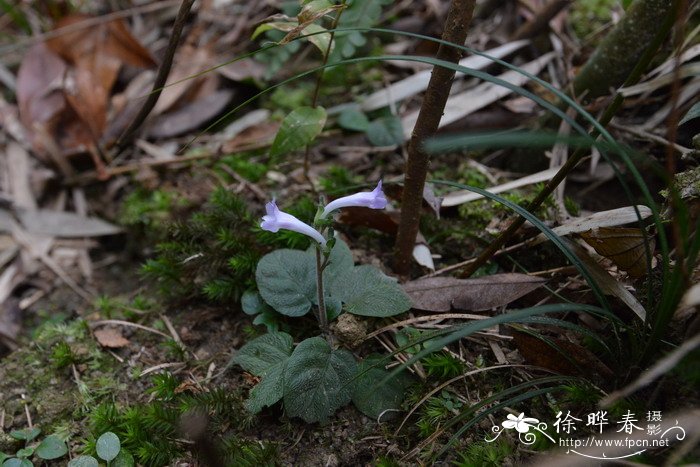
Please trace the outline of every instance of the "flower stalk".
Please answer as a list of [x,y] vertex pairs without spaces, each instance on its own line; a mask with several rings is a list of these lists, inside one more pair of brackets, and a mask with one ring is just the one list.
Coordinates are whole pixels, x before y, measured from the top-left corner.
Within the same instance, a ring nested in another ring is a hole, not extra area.
[[274,199],[266,205],[266,214],[262,219],[260,226],[263,230],[275,233],[282,229],[294,231],[305,235],[315,240],[316,278],[318,313],[317,317],[320,329],[330,344],[332,344],[332,339],[330,333],[325,299],[323,279],[323,272],[330,259],[330,251],[334,244],[331,225],[332,221],[329,217],[335,210],[347,207],[365,207],[373,209],[385,209],[387,201],[382,189],[381,179],[373,191],[369,192],[362,192],[339,198],[319,208],[313,226],[307,224],[290,214],[283,212],[278,208]]

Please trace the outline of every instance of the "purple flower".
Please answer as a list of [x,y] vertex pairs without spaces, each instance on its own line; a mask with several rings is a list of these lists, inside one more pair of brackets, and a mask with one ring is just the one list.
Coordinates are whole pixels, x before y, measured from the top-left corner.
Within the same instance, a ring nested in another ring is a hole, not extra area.
[[324,209],[321,218],[326,218],[332,211],[346,207],[366,207],[374,209],[382,209],[386,207],[387,201],[382,189],[382,181],[380,180],[376,188],[370,192],[362,192],[336,199],[328,204]]
[[263,229],[274,233],[281,229],[291,230],[309,236],[322,245],[325,245],[326,239],[317,230],[293,216],[284,212],[280,211],[276,204],[275,200],[266,204],[266,211],[267,215],[263,216],[263,220],[260,226]]

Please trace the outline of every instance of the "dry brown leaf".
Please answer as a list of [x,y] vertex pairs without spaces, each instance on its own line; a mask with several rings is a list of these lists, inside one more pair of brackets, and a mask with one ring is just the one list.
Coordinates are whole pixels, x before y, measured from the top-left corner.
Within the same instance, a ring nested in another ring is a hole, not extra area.
[[[647,272],[645,240],[644,232],[638,228],[600,227],[586,232],[579,233],[581,237],[601,255],[611,260],[619,267],[627,272],[631,277],[636,278],[644,276]],[[649,249],[653,255],[655,246],[654,237],[646,235],[650,242]]]
[[61,91],[63,78],[67,68],[65,62],[41,42],[30,48],[22,59],[17,78],[17,100],[19,108],[20,120],[27,129],[31,131],[36,124],[47,125],[60,112],[66,107],[65,99]]
[[65,89],[65,95],[68,102],[72,109],[89,131],[90,140],[88,140],[88,144],[99,139],[104,131],[107,119],[107,114],[108,94],[110,88],[106,88],[96,80],[94,72],[90,69],[78,67],[74,69],[74,73],[71,74],[72,80],[68,81],[72,84]]
[[[122,20],[118,19],[84,28],[54,37],[46,41],[49,47],[71,64],[79,68],[84,68],[92,71],[98,82],[108,91],[112,88],[122,63],[145,68],[156,65],[151,54],[131,34]],[[89,18],[83,15],[71,15],[60,20],[56,25],[57,29],[79,23]]]
[[579,375],[584,374],[588,377],[597,376],[602,379],[608,379],[614,377],[613,372],[589,350],[579,345],[564,339],[552,338],[541,339],[526,332],[522,332],[514,329],[513,334],[514,342],[522,356],[529,364],[537,366],[565,375]]
[[99,344],[104,347],[111,348],[119,348],[127,346],[130,342],[122,336],[121,331],[118,329],[105,327],[94,331],[94,335]]
[[523,274],[511,273],[506,273],[471,279],[459,279],[451,277],[435,277],[420,279],[406,283],[403,287],[413,302],[415,308],[429,311],[444,312],[454,309],[473,311],[482,311],[506,305],[538,288],[546,282],[544,279]]

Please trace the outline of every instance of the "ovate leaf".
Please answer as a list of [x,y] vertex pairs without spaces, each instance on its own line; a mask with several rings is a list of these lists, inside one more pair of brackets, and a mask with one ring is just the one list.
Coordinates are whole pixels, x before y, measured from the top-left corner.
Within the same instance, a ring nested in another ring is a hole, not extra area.
[[108,462],[114,460],[117,456],[121,448],[120,440],[117,435],[111,432],[106,432],[99,437],[96,443],[96,451],[98,456],[102,459]]
[[401,118],[392,115],[379,118],[371,122],[366,130],[366,135],[370,143],[375,146],[391,146],[401,144],[404,139],[403,126],[402,128]]
[[339,127],[349,130],[362,132],[366,131],[369,125],[369,121],[366,115],[362,112],[356,109],[348,109],[340,113],[338,120]]
[[301,342],[294,351],[288,361],[284,373],[284,403],[287,414],[292,417],[300,417],[309,423],[325,421],[339,408],[347,404],[351,399],[352,388],[351,382],[356,373],[357,364],[352,354],[345,350],[332,350],[327,342],[322,337],[314,337]]
[[68,464],[68,467],[99,467],[98,461],[91,456],[78,456],[70,461]]
[[326,118],[326,110],[321,107],[300,107],[289,113],[284,119],[270,149],[270,156],[274,157],[299,149],[312,142],[322,130],[325,124]]
[[65,442],[55,435],[50,435],[43,439],[42,441],[36,449],[36,455],[42,459],[49,460],[60,458],[68,452],[68,449]]
[[270,368],[287,359],[292,351],[293,340],[289,334],[278,332],[275,332],[266,334],[251,341],[244,345],[233,358],[233,362],[238,364],[245,370],[257,376],[262,376],[266,374]]
[[26,441],[30,441],[36,438],[41,432],[40,428],[36,427],[30,428],[19,430],[14,430],[10,432],[10,436],[15,439],[20,440]]
[[[314,23],[311,23],[302,30],[300,34],[305,35],[314,34],[314,35],[307,37],[308,41],[318,48],[323,57],[329,49],[329,42],[331,47],[330,51],[334,49],[334,44],[330,42],[330,33],[321,33],[327,30],[321,26]],[[324,122],[325,120],[325,114],[324,116]]]
[[131,453],[125,449],[121,449],[119,453],[115,459],[111,462],[110,467],[134,467],[135,463],[134,459]]
[[257,413],[267,406],[271,406],[281,400],[284,394],[284,371],[287,359],[286,356],[283,360],[268,368],[260,382],[251,390],[248,400],[245,403],[246,408],[253,413]]
[[395,411],[399,409],[404,398],[404,391],[409,380],[404,374],[400,374],[388,380],[389,372],[384,369],[381,356],[371,356],[361,362],[358,369],[358,376],[354,383],[353,388],[352,400],[354,404],[362,413],[375,420],[381,416],[383,421],[388,418],[387,411]]
[[350,313],[363,316],[382,317],[393,316],[404,312],[411,308],[412,302],[396,280],[385,275],[375,267],[368,265],[362,265],[354,268],[335,283],[334,294],[338,295],[345,305],[345,309]]
[[316,291],[315,262],[313,258],[304,251],[287,249],[280,249],[266,255],[259,261],[256,271],[256,279],[260,294],[267,303],[280,313],[287,316],[303,316],[308,312],[315,301]]

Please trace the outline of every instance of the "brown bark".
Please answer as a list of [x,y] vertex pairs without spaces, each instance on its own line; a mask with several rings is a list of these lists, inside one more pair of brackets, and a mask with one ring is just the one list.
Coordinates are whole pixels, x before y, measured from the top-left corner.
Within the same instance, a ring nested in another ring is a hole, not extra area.
[[[401,210],[401,217],[396,241],[395,268],[399,274],[406,275],[411,267],[412,254],[418,230],[424,187],[430,158],[423,148],[424,141],[436,133],[449,93],[455,71],[436,66],[433,70],[409,145]],[[475,0],[452,0],[441,39],[460,46],[464,44],[475,6]],[[441,45],[437,53],[436,59],[456,63],[461,59],[462,51],[450,46]]]

